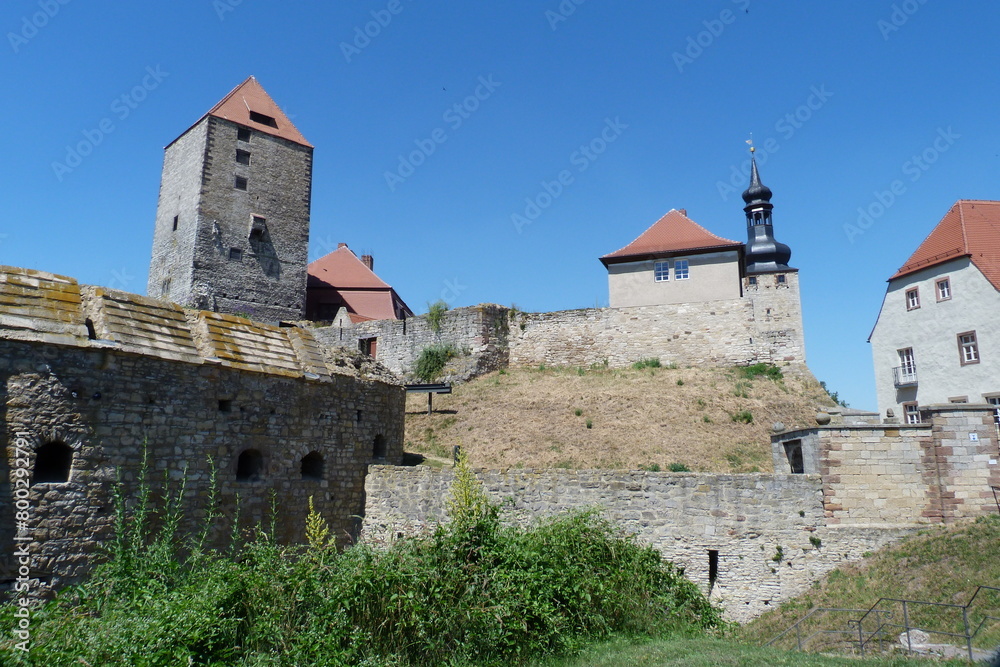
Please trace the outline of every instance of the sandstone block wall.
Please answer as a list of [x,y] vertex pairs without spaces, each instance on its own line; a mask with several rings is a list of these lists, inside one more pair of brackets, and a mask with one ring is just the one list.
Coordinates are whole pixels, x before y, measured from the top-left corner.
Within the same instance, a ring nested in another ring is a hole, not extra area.
[[[526,522],[568,510],[599,508],[605,516],[685,569],[686,575],[701,586],[736,621],[746,621],[806,590],[813,581],[846,560],[854,560],[909,533],[909,528],[844,529],[828,525],[824,510],[822,480],[816,475],[724,475],[552,469],[532,470],[477,471],[477,476],[494,499],[513,499],[512,521]],[[379,542],[415,532],[445,519],[445,503],[453,476],[450,470],[372,466],[366,481],[366,508],[362,539]],[[715,581],[708,578],[713,557],[718,564]]]
[[[211,470],[216,470],[223,519],[212,537],[215,544],[225,544],[238,507],[242,527],[275,522],[278,539],[286,542],[302,540],[309,495],[342,542],[357,531],[356,519],[364,510],[364,476],[371,461],[397,463],[402,456],[404,395],[401,387],[344,373],[305,329],[273,327],[222,314],[186,311],[173,304],[101,288],[82,287],[69,278],[3,266],[0,270],[0,406],[5,456],[0,457],[0,546],[4,554],[0,579],[10,580],[13,549],[27,537],[32,577],[54,587],[78,580],[90,566],[93,554],[110,535],[113,514],[111,488],[119,473],[129,494],[135,491],[144,448],[148,451],[150,481],[156,490],[167,476],[174,488],[187,475],[184,530],[197,530],[206,512]],[[67,481],[38,481],[39,448],[57,442],[71,449],[71,467]],[[259,457],[259,469],[241,476],[238,463],[244,451]],[[15,501],[28,495],[28,519],[20,526]],[[322,465],[303,468],[304,456],[318,456]],[[276,500],[277,516],[271,517],[271,494]]]
[[825,512],[830,524],[853,525],[903,525],[915,523],[944,523],[997,511],[990,485],[1000,487],[1000,469],[996,427],[993,423],[991,405],[949,404],[921,408],[926,423],[913,425],[888,424],[856,425],[843,424],[772,435],[772,454],[776,470],[790,470],[787,452],[787,446],[801,446],[805,473],[817,472],[822,476]]

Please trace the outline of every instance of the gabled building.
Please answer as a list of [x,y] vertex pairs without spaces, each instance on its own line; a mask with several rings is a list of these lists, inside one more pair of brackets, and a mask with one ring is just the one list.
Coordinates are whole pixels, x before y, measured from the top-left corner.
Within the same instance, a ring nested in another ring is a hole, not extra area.
[[1000,408],[1000,201],[960,200],[955,204],[899,270],[889,278],[887,291],[876,323],[869,339],[872,346],[879,410],[884,414],[890,408],[903,423],[921,423],[920,406],[944,403],[990,403]]
[[615,308],[709,301],[741,297],[740,281],[743,244],[715,235],[687,217],[686,210],[673,209],[658,220],[637,238],[621,249],[599,258],[608,270],[609,292],[609,306]]
[[413,313],[392,287],[379,278],[373,271],[373,257],[369,255],[356,256],[346,243],[340,243],[336,250],[309,264],[308,268],[307,307],[307,319],[318,321],[332,321],[346,318],[351,324],[369,320],[397,320],[412,317]]
[[297,320],[304,315],[310,215],[313,148],[252,75],[237,87],[165,148],[147,291],[149,296],[200,309],[244,315],[260,321]]

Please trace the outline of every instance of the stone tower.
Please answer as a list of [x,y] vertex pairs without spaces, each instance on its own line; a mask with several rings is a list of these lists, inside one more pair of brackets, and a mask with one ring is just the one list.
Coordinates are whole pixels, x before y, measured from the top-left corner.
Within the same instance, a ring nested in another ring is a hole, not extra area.
[[750,185],[743,195],[748,237],[744,255],[743,289],[753,305],[753,313],[758,349],[770,350],[771,362],[792,362],[805,363],[805,349],[798,275],[798,270],[788,265],[791,255],[790,247],[774,239],[771,201],[772,191],[761,183],[756,161],[752,156]]
[[313,148],[252,75],[235,89],[165,149],[147,291],[150,297],[167,299],[188,307],[245,315],[259,321],[300,319],[304,316],[307,275]]

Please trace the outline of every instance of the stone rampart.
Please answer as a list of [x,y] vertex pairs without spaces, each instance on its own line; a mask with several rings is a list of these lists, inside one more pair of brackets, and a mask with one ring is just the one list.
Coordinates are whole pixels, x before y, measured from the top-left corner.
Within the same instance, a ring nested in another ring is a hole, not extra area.
[[[532,470],[477,471],[477,475],[492,498],[513,500],[511,517],[519,523],[569,510],[594,508],[678,565],[737,621],[747,621],[805,590],[817,579],[844,561],[854,560],[909,533],[910,528],[854,528],[849,530],[828,524],[823,503],[823,482],[818,475],[729,475],[550,469]],[[378,542],[413,533],[445,519],[445,505],[453,475],[450,470],[372,466],[366,481],[366,508],[362,539]]]
[[[5,457],[0,458],[0,543],[4,552],[0,580],[11,581],[14,549],[24,543],[31,555],[31,577],[52,587],[75,581],[85,573],[101,543],[110,536],[113,514],[111,488],[119,474],[128,494],[134,494],[145,450],[155,498],[165,477],[175,486],[187,477],[183,530],[196,531],[208,510],[209,480],[215,470],[222,516],[212,537],[213,544],[225,544],[237,513],[243,527],[274,522],[280,541],[301,541],[310,495],[342,541],[357,531],[356,517],[364,511],[364,480],[369,462],[397,463],[402,456],[404,389],[360,374],[320,346],[307,329],[269,326],[218,313],[186,311],[174,304],[97,287],[81,286],[71,279],[35,271],[0,267],[0,409],[3,413]],[[270,514],[273,493],[278,516]]]

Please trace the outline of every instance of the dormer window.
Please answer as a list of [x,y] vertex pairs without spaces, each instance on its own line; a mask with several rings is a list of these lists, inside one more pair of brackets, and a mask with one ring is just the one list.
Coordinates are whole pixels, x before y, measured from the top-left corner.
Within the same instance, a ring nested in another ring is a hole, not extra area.
[[264,114],[252,111],[249,112],[251,121],[274,128],[278,128],[276,120],[274,117]]

